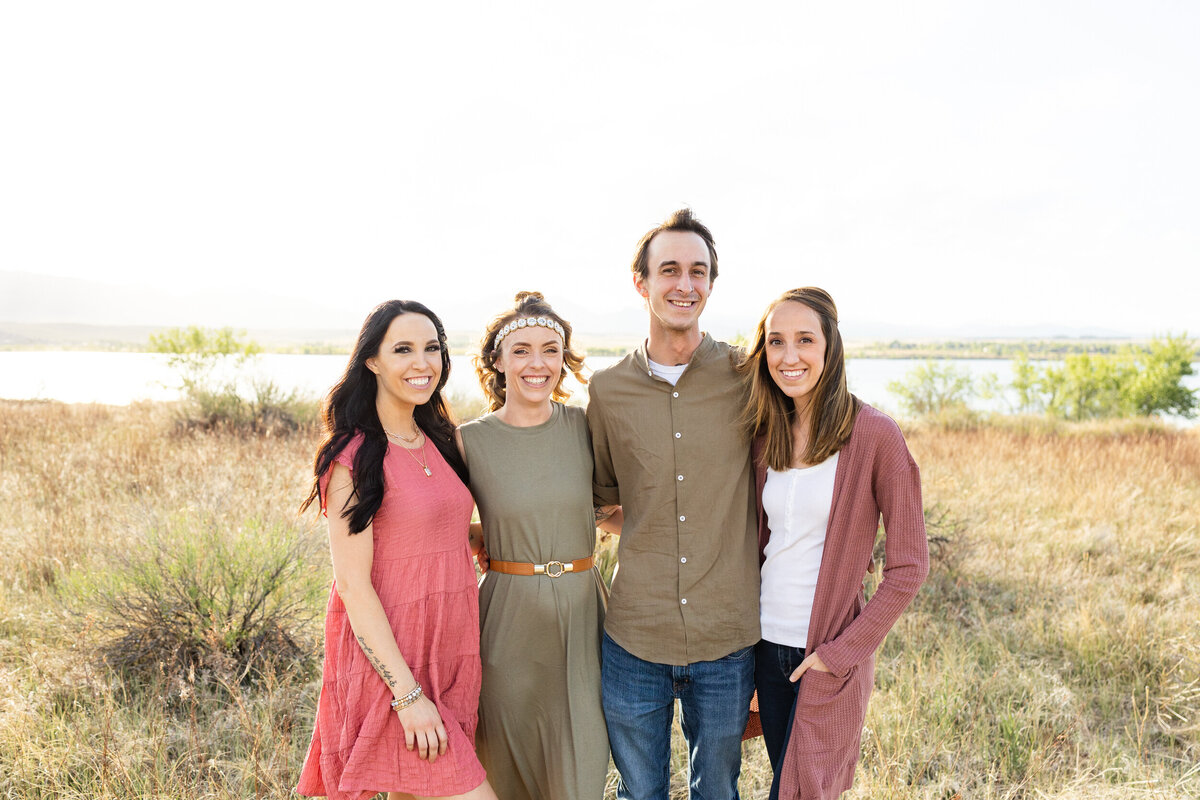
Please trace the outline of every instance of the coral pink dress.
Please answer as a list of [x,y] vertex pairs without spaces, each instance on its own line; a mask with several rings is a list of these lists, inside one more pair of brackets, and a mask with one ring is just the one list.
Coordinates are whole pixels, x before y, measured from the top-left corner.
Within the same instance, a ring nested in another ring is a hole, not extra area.
[[[482,783],[486,774],[475,754],[474,743],[481,680],[478,591],[467,533],[473,506],[471,494],[431,442],[424,451],[432,478],[405,449],[391,444],[384,459],[385,497],[372,522],[374,552],[371,577],[406,663],[438,710],[448,733],[448,751],[431,764],[405,748],[404,733],[396,713],[388,706],[393,696],[358,645],[335,584],[327,606],[323,680],[312,741],[295,791],[305,796],[327,796],[336,800],[365,800],[384,790],[431,796],[453,795],[469,791]],[[363,439],[360,433],[338,454],[336,461],[352,469],[353,457]],[[322,497],[328,479],[322,478]]]

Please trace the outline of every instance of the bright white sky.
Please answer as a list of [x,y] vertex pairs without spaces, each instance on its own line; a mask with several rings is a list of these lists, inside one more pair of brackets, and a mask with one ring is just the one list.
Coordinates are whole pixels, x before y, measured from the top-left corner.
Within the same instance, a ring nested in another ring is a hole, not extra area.
[[[641,308],[629,280],[628,261],[637,238],[676,206],[690,204],[716,235],[722,270],[708,309],[753,323],[768,299],[792,285],[816,284],[831,290],[845,319],[924,325],[1096,326],[1135,333],[1200,332],[1200,4],[1179,1],[981,2],[457,2],[453,3],[37,2],[0,5],[0,269],[184,291],[196,288],[296,299],[297,308],[325,307],[329,319],[297,318],[296,326],[355,325],[375,302],[395,296],[423,300],[456,328],[478,327],[519,289],[541,289],[553,303],[623,312]],[[226,324],[216,307],[185,323]]]

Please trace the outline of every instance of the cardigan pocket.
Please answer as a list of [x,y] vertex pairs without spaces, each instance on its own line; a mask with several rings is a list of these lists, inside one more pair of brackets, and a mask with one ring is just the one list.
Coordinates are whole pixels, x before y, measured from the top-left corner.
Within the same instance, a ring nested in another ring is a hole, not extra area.
[[809,668],[802,677],[797,696],[791,738],[799,744],[801,752],[824,753],[839,751],[856,760],[866,708],[866,700],[858,667],[853,667],[844,679],[829,673]]

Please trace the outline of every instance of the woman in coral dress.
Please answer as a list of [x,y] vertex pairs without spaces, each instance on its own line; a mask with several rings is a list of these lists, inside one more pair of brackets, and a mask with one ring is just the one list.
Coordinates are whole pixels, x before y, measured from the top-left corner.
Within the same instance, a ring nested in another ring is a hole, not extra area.
[[363,800],[385,790],[390,798],[453,797],[486,800],[495,799],[473,747],[481,673],[478,643],[478,596],[468,534],[473,501],[465,484],[466,469],[453,440],[454,427],[441,393],[451,367],[443,324],[427,307],[411,301],[390,301],[375,308],[364,323],[346,371],[329,396],[322,414],[327,435],[315,457],[313,486],[304,508],[317,499],[328,518],[334,582],[327,608],[323,680],[312,741],[296,791],[304,795]]

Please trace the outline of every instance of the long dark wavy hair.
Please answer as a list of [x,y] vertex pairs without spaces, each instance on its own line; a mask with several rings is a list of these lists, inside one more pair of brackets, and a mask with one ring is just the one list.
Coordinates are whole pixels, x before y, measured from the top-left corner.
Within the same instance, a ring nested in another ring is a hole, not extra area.
[[782,472],[791,466],[795,457],[791,427],[796,415],[795,403],[781,391],[771,376],[766,358],[766,326],[771,313],[785,302],[797,302],[813,310],[819,318],[826,344],[823,371],[812,391],[809,438],[806,452],[798,455],[807,464],[819,464],[836,453],[850,438],[861,401],[849,392],[845,374],[843,341],[839,330],[837,308],[832,298],[825,290],[815,287],[803,287],[787,291],[768,305],[757,326],[754,339],[738,369],[748,385],[750,398],[742,420],[743,427],[751,437],[765,435],[763,458],[772,469]]
[[364,322],[345,372],[326,398],[321,415],[325,437],[314,458],[312,488],[300,509],[302,513],[321,496],[320,481],[331,467],[336,457],[359,432],[363,435],[363,442],[354,456],[352,474],[353,494],[358,500],[340,510],[341,516],[349,520],[350,534],[359,533],[367,527],[380,507],[384,496],[383,462],[389,444],[376,410],[377,378],[366,364],[367,360],[378,355],[384,337],[392,321],[404,313],[422,314],[434,324],[441,349],[441,375],[430,401],[414,408],[414,420],[465,484],[469,482],[467,468],[457,449],[454,439],[455,422],[442,394],[451,370],[450,355],[443,323],[429,308],[416,301],[391,300],[381,304],[371,311]]

